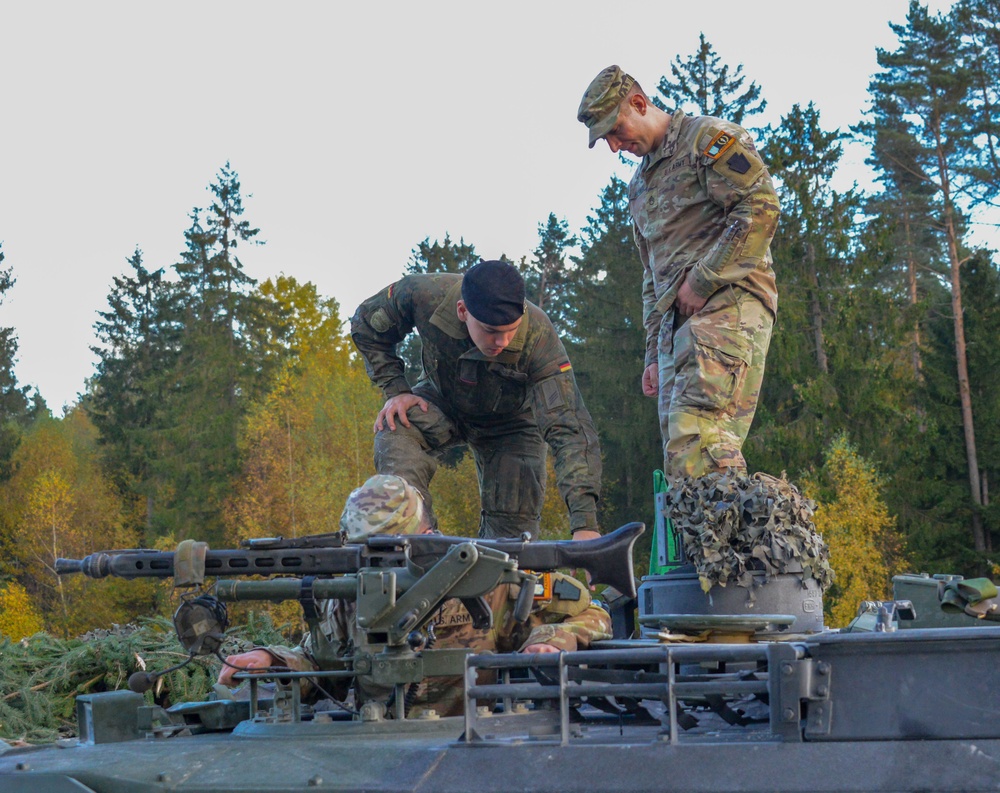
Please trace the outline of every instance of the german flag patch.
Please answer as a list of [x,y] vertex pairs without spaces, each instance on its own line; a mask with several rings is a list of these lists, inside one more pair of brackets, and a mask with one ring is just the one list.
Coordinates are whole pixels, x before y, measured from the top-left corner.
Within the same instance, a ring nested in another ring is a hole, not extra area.
[[572,367],[570,362],[567,360],[559,365],[559,369],[560,373],[564,373],[571,370]]
[[712,139],[702,154],[712,160],[716,160],[736,141],[736,137],[724,131],[719,131]]

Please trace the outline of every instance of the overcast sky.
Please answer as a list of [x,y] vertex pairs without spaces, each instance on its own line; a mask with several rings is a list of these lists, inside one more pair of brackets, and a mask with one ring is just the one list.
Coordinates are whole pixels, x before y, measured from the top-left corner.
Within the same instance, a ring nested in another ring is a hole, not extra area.
[[[769,108],[754,124],[776,123],[794,104],[815,101],[826,129],[856,124],[865,108],[876,48],[896,46],[888,22],[904,22],[908,0],[762,1],[751,6],[633,0],[626,4],[577,0],[327,3],[271,2],[7,2],[0,9],[0,243],[17,282],[0,307],[0,326],[14,326],[19,339],[18,382],[36,386],[56,414],[76,399],[93,370],[93,326],[112,285],[137,246],[148,269],[168,268],[179,258],[191,209],[209,204],[208,187],[227,160],[242,179],[246,220],[259,227],[266,246],[239,251],[247,272],[259,281],[282,273],[316,284],[320,294],[337,298],[344,314],[401,273],[413,248],[423,239],[463,238],[486,258],[529,255],[537,243],[537,229],[551,211],[579,231],[612,173],[629,174],[603,144],[588,151],[585,128],[574,119],[582,91],[601,68],[617,62],[651,91],[675,57],[693,54],[702,31],[723,59],[761,85]],[[848,152],[842,189],[863,176],[863,151]]]

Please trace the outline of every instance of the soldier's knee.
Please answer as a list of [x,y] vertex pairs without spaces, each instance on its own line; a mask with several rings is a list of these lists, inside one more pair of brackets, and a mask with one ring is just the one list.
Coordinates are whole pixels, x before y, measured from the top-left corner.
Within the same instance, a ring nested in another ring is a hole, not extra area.
[[484,511],[481,516],[479,531],[479,537],[486,539],[519,538],[526,533],[533,541],[538,539],[540,528],[540,516],[503,513],[488,513]]

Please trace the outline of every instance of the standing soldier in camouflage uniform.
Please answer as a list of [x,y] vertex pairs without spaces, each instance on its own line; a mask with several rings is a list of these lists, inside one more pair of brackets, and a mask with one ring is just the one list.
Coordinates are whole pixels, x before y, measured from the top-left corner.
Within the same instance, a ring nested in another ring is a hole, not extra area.
[[[611,638],[609,613],[592,601],[586,587],[571,577],[553,572],[547,598],[536,598],[529,618],[523,625],[514,621],[511,614],[518,595],[518,587],[505,583],[484,597],[494,614],[493,627],[488,631],[473,629],[471,617],[458,599],[446,600],[429,628],[436,648],[468,648],[476,653],[503,652],[545,653],[586,649],[592,641]],[[339,522],[349,541],[362,542],[373,534],[407,534],[430,533],[429,514],[419,493],[399,476],[375,475],[349,495]],[[321,642],[336,645],[340,656],[349,656],[363,643],[364,635],[357,627],[354,601],[331,600],[320,603],[320,621],[314,629],[322,632]],[[425,678],[407,697],[411,717],[431,707],[444,717],[463,713],[463,679],[458,676]],[[279,646],[261,647],[226,659],[229,664],[243,669],[269,667],[277,663],[297,671],[311,671],[318,668],[311,651],[317,642],[310,633],[300,647],[290,648]],[[376,700],[385,703],[392,691],[370,686],[356,692],[356,701]],[[218,682],[231,686],[234,669],[225,666]],[[304,682],[304,695],[317,695],[308,681]],[[346,689],[333,692],[342,700],[346,695]]]
[[[407,276],[362,303],[351,320],[352,337],[373,382],[382,389],[387,401],[375,420],[375,466],[378,473],[400,475],[420,491],[435,526],[429,487],[442,453],[450,447],[467,442],[473,452],[478,473],[482,512],[479,533],[483,538],[516,537],[527,531],[537,539],[546,479],[546,444],[553,449],[558,486],[569,511],[573,539],[591,539],[598,535],[597,510],[602,464],[597,434],[578,389],[567,354],[550,321],[541,309],[525,300],[524,280],[512,265],[499,261],[482,261],[463,274],[424,274]],[[422,341],[422,375],[414,387],[406,380],[397,347],[414,328]]]
[[643,293],[646,354],[642,385],[645,395],[657,396],[667,475],[675,481],[684,476],[697,477],[731,468],[745,473],[746,465],[741,451],[755,412],[778,299],[769,246],[781,211],[772,181],[748,133],[738,125],[717,118],[664,112],[654,106],[635,80],[615,65],[604,69],[586,89],[577,116],[588,128],[590,148],[603,137],[613,152],[626,151],[642,159],[628,189],[635,238],[644,270]]

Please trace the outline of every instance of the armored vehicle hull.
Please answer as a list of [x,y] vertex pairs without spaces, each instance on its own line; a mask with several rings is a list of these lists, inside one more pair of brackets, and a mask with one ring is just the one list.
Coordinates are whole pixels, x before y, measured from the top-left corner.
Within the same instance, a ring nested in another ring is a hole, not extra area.
[[[438,791],[721,791],[967,791],[1000,789],[1000,626],[852,633],[828,631],[794,640],[679,646],[639,640],[608,642],[590,651],[552,656],[472,656],[467,661],[466,716],[446,719],[343,721],[324,713],[298,722],[272,703],[211,702],[173,708],[168,720],[127,691],[93,695],[80,701],[81,739],[63,745],[6,751],[0,758],[0,789],[8,793],[164,791]],[[482,670],[499,672],[495,683],[482,683]]]

